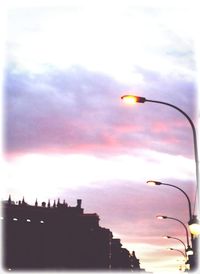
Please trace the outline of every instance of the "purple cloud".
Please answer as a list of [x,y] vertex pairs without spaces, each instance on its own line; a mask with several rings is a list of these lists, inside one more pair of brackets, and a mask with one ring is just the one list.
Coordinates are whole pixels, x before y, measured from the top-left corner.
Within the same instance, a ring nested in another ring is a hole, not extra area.
[[[45,74],[36,75],[20,71],[16,72],[15,68],[9,67],[6,73],[5,94],[5,149],[7,153],[16,153],[32,151],[64,151],[82,151],[94,153],[99,151],[113,153],[127,152],[132,148],[145,147],[171,153],[180,153],[190,156],[192,152],[192,146],[191,133],[187,123],[177,112],[164,106],[152,104],[137,105],[129,108],[120,103],[120,97],[126,90],[130,90],[130,87],[120,84],[108,76],[92,72],[79,67],[74,67],[65,71],[50,70]],[[164,85],[162,96],[157,95],[158,88],[164,83],[158,74],[158,83],[153,82],[155,94],[144,89],[143,95],[148,98],[162,100],[173,103],[180,106],[193,117],[195,110],[194,89],[193,84],[186,81],[182,83],[175,82],[173,90]],[[152,79],[151,72],[143,71],[145,77]],[[189,87],[190,89],[190,105],[187,101]],[[172,86],[173,80],[167,85]],[[151,86],[151,81],[147,82]],[[177,90],[181,90],[180,94]]]

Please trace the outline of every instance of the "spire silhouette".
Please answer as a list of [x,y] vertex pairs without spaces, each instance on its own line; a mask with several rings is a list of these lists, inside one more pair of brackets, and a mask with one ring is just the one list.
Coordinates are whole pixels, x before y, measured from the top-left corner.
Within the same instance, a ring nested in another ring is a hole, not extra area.
[[35,204],[36,208],[38,206],[38,202],[36,198]]
[[10,205],[12,201],[11,200],[11,195],[9,193],[8,204]]
[[54,199],[54,202],[53,207],[56,208],[56,203]]

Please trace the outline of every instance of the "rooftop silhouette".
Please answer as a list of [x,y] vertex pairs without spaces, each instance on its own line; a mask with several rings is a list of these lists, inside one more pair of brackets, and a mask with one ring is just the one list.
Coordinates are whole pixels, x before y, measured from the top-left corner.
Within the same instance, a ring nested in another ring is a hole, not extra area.
[[139,260],[136,257],[134,251],[131,255],[128,250],[122,247],[120,239],[115,239],[110,229],[99,226],[99,216],[95,213],[84,213],[82,206],[82,200],[78,199],[76,206],[72,207],[68,205],[64,200],[61,204],[60,198],[51,205],[49,199],[48,203],[44,202],[39,207],[37,199],[34,206],[27,203],[23,197],[22,201],[15,202],[11,200],[11,195],[8,200],[3,202],[3,215],[1,219],[3,222],[3,265],[6,270],[64,270],[68,269],[87,270],[97,269],[108,270],[110,269],[119,270],[142,271]]

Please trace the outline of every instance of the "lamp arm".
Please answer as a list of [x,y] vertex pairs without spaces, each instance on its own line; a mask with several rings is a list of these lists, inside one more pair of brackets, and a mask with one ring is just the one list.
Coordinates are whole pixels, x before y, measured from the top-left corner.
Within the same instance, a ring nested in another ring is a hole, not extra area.
[[176,240],[177,240],[183,244],[185,250],[185,252],[187,248],[185,244],[181,239],[174,237],[169,237]]
[[186,259],[186,254],[183,254],[185,253],[178,249],[174,249],[172,250],[180,252]]
[[197,137],[196,130],[194,124],[191,119],[183,110],[172,104],[161,101],[156,100],[152,100],[146,99],[145,102],[148,102],[157,103],[169,106],[177,110],[184,115],[190,124],[192,129],[193,135],[194,151],[196,167],[196,179],[197,183],[196,190],[195,201],[196,201],[199,189],[199,165],[198,152]]
[[192,213],[191,206],[191,202],[189,198],[189,197],[185,191],[178,187],[174,185],[165,183],[161,183],[161,185],[164,185],[173,187],[181,191],[187,199],[189,208],[189,220],[192,220]]
[[178,219],[172,217],[168,217],[166,218],[171,219],[177,221],[183,225],[185,229],[186,233],[187,245],[188,247],[189,245],[189,238],[188,231],[186,226],[183,222]]

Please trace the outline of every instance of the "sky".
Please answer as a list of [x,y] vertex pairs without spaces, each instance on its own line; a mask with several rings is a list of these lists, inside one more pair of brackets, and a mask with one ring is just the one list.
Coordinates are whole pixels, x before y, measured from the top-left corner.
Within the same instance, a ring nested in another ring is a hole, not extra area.
[[3,76],[3,121],[2,156],[1,162],[4,185],[1,194],[1,199],[7,199],[10,193],[13,200],[18,201],[25,197],[25,201],[33,205],[37,197],[39,203],[60,198],[72,206],[76,204],[76,199],[82,199],[82,205],[86,213],[96,212],[100,217],[100,225],[110,229],[113,233],[130,252],[134,250],[143,268],[154,273],[177,272],[182,259],[179,252],[166,250],[170,247],[182,250],[181,244],[173,239],[162,239],[165,234],[187,241],[184,229],[180,224],[172,220],[157,220],[156,215],[160,214],[180,219],[187,224],[189,218],[187,201],[181,192],[168,186],[151,187],[146,184],[146,180],[155,180],[174,185],[183,189],[189,195],[194,212],[195,182],[195,168],[192,133],[189,123],[180,112],[167,106],[148,102],[132,106],[124,105],[120,98],[123,94],[132,94],[173,104],[185,111],[197,125],[198,117],[198,87],[197,76],[198,68],[197,57],[195,4],[191,1],[170,1],[162,6],[159,1],[110,1],[81,1],[75,0],[53,1],[7,1],[5,21],[5,39]]

